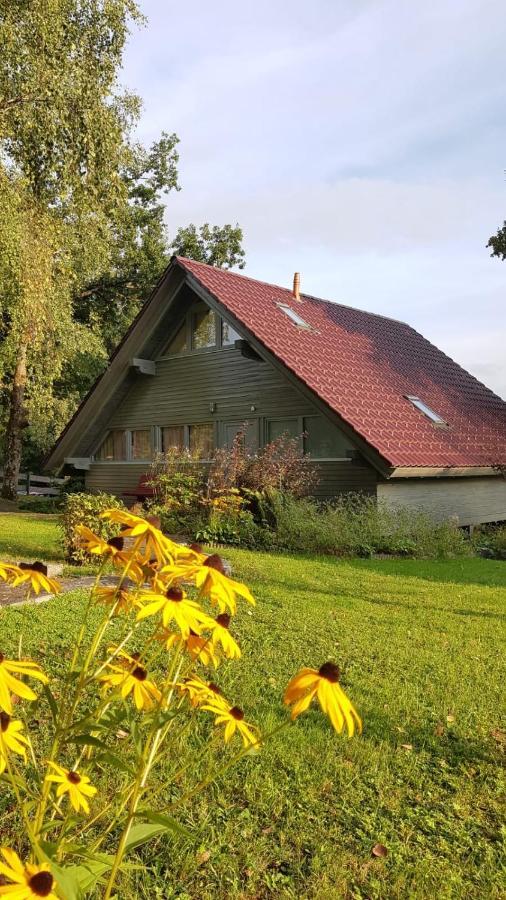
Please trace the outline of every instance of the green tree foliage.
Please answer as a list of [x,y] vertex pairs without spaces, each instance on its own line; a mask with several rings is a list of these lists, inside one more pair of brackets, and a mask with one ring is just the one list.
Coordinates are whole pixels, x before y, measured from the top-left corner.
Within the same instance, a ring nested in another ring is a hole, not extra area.
[[140,146],[135,146],[128,164],[121,172],[128,202],[123,206],[110,231],[110,264],[98,279],[86,284],[73,301],[77,321],[99,328],[108,353],[112,352],[167,265],[169,256],[162,196],[172,190],[179,190],[178,179],[177,135],[162,133],[161,138],[148,150]]
[[192,224],[186,228],[179,229],[171,245],[171,249],[174,254],[182,256],[218,267],[228,269],[235,266],[242,270],[245,266],[245,252],[242,248],[243,232],[239,225],[233,226],[229,224],[222,226],[211,226],[206,223],[197,230],[196,226]]
[[502,227],[498,229],[496,234],[490,237],[487,246],[492,248],[491,256],[494,256],[506,260],[506,220]]
[[[117,78],[130,22],[140,18],[136,4],[127,0],[0,0],[0,204],[9,214],[0,225],[0,280],[2,320],[2,389],[8,403],[6,428],[3,496],[14,497],[25,427],[39,428],[43,418],[57,428],[57,409],[51,405],[52,386],[62,371],[65,360],[89,350],[95,333],[73,319],[73,297],[80,287],[99,275],[109,262],[111,221],[119,223],[128,197],[122,173],[133,158],[128,136],[139,111],[139,98],[119,92]],[[69,409],[60,409],[65,419]]]
[[[164,220],[163,195],[178,189],[178,136],[165,133],[147,150],[130,139],[141,108],[138,96],[121,90],[118,80],[124,47],[131,25],[143,21],[134,0],[0,0],[0,445],[6,472],[3,494],[13,496],[22,451],[25,465],[36,467],[97,376],[169,261],[170,253]],[[179,231],[172,249],[217,266],[245,266],[240,227],[204,225],[198,233],[194,225]]]

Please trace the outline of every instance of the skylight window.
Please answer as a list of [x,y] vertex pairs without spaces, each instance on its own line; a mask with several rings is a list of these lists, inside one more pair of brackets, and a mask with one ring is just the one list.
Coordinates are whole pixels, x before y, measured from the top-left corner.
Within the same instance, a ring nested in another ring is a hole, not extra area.
[[300,317],[292,308],[284,304],[278,304],[278,306],[290,319],[293,323],[300,327],[306,328],[310,328],[307,322]]
[[435,424],[447,424],[443,418],[433,410],[419,398],[415,396],[409,396],[408,394],[407,398],[416,408],[426,416]]

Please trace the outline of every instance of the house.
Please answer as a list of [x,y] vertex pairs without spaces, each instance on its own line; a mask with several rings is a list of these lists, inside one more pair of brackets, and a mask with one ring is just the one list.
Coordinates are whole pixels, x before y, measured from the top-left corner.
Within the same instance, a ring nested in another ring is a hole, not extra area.
[[506,481],[497,466],[506,464],[506,403],[405,323],[299,293],[297,277],[291,290],[175,256],[101,375],[57,441],[46,461],[46,470],[84,469],[87,488],[120,494],[134,490],[155,453],[174,446],[189,447],[206,459],[215,447],[229,444],[246,421],[248,446],[258,447],[286,432],[299,436],[319,472],[318,496],[330,498],[344,492],[362,491],[392,505],[405,505],[428,511],[436,520],[454,515],[462,525],[506,519]]

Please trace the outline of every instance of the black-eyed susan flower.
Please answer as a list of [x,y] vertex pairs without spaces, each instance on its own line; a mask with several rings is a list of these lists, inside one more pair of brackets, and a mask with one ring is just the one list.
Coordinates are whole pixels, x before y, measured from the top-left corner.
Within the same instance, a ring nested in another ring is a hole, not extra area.
[[148,672],[135,655],[130,656],[122,651],[118,653],[120,665],[107,664],[108,673],[99,677],[105,690],[115,689],[124,700],[131,693],[137,709],[151,710],[161,699],[161,692],[153,681],[148,678]]
[[7,713],[0,711],[0,774],[6,769],[8,754],[12,751],[26,759],[26,747],[30,745],[27,737],[22,734],[24,727],[22,722],[11,718]]
[[327,662],[317,670],[310,668],[303,668],[289,683],[285,691],[284,698],[285,704],[289,705],[293,704],[291,714],[292,720],[308,708],[314,697],[317,698],[323,712],[328,715],[335,730],[340,733],[346,724],[349,737],[353,735],[356,729],[362,732],[362,722],[357,712],[339,684],[340,672],[338,666],[331,662]]
[[12,578],[11,583],[13,587],[17,587],[23,584],[29,584],[31,589],[37,595],[42,591],[54,594],[61,592],[62,588],[61,584],[55,579],[48,577],[47,572],[47,568],[42,562],[35,562],[31,565],[21,564],[18,568],[18,573]]
[[89,814],[89,807],[88,798],[92,797],[97,793],[97,789],[90,783],[89,777],[74,770],[68,770],[51,761],[48,763],[55,772],[46,776],[47,781],[58,784],[56,793],[57,797],[61,797],[67,793],[72,806],[77,812],[82,808],[85,814]]
[[132,537],[143,551],[146,563],[153,557],[160,564],[173,563],[176,558],[182,558],[189,553],[188,548],[182,548],[165,536],[153,522],[122,509],[108,509],[101,514],[101,518],[122,525],[122,536],[127,537]]
[[226,657],[231,659],[241,657],[241,652],[240,647],[232,636],[229,630],[230,620],[231,616],[227,613],[221,613],[212,621],[211,628],[212,628],[211,639],[213,645],[220,644]]
[[13,676],[22,675],[37,679],[43,683],[48,683],[48,679],[37,664],[29,660],[15,660],[7,659],[0,651],[0,709],[10,714],[12,713],[12,705],[11,694],[14,694],[25,699],[32,700],[36,700],[36,695],[31,688],[22,681]]
[[24,865],[15,851],[8,848],[1,848],[1,853],[4,861],[0,860],[0,873],[9,883],[0,885],[0,896],[7,896],[13,900],[33,900],[33,898],[46,898],[46,900],[58,900],[57,894],[53,891],[56,886],[55,881],[50,871],[49,864],[44,863],[40,865],[28,863]]
[[179,634],[172,632],[168,629],[164,629],[157,637],[169,649],[183,641],[186,650],[192,659],[201,663],[205,666],[213,666],[217,668],[220,662],[220,658],[209,637],[197,634],[191,629],[188,636],[184,638]]
[[199,706],[206,702],[213,702],[216,707],[220,706],[227,710],[229,705],[223,696],[221,689],[216,683],[207,681],[195,675],[186,679],[177,685],[183,694],[187,694],[192,706]]
[[180,586],[176,585],[166,588],[163,582],[157,581],[154,589],[141,594],[139,598],[140,609],[137,615],[138,621],[161,612],[163,624],[166,628],[174,621],[185,639],[192,629],[197,634],[205,627],[211,627],[212,620],[201,608],[198,603],[188,598]]
[[252,604],[256,603],[254,597],[245,585],[230,578],[226,575],[223,561],[217,553],[205,558],[195,565],[167,567],[162,568],[161,573],[174,580],[192,580],[201,593],[205,596],[223,612],[228,608],[233,615],[237,608],[236,596],[242,597]]
[[260,742],[259,734],[256,728],[244,721],[244,713],[240,707],[236,706],[225,706],[212,700],[203,704],[201,709],[211,711],[215,716],[215,726],[224,725],[224,739],[225,743],[229,742],[237,731],[240,735],[245,747],[254,746],[258,746]]
[[116,614],[123,613],[127,614],[136,606],[136,596],[129,590],[112,586],[100,586],[94,590],[93,596],[96,601],[112,607],[116,605]]
[[109,560],[118,568],[126,569],[128,566],[128,573],[131,578],[137,581],[142,581],[143,579],[141,567],[132,550],[124,550],[124,540],[123,536],[119,535],[107,539],[103,538],[96,534],[84,525],[76,525],[76,532],[81,540],[79,542],[82,549],[86,552],[92,555],[101,556]]

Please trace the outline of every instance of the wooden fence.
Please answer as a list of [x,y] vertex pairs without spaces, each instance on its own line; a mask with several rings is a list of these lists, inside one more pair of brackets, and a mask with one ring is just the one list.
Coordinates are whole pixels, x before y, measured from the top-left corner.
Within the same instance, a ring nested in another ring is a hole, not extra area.
[[[20,473],[18,480],[18,495],[34,495],[54,497],[60,495],[61,487],[67,479],[48,476],[39,475],[28,472],[26,473]],[[0,469],[0,488],[3,483],[3,473]]]

